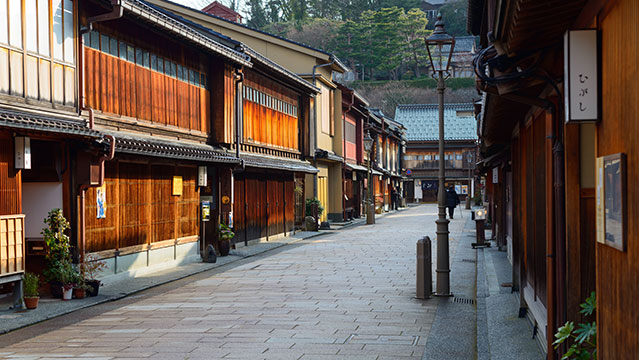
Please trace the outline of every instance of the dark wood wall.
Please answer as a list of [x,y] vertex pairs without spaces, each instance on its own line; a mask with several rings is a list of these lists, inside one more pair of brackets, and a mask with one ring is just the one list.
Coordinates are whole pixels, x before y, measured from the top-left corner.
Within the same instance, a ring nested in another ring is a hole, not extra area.
[[21,185],[21,172],[15,169],[14,162],[14,145],[13,138],[7,134],[0,134],[0,215],[6,215],[19,214],[22,212]]
[[292,231],[294,227],[295,217],[295,195],[294,191],[295,185],[293,174],[272,174],[266,177],[262,173],[246,172],[235,176],[234,193],[234,226],[236,234],[235,242],[242,242]]
[[[92,188],[87,191],[86,198],[87,251],[96,252],[127,248],[134,250],[166,241],[172,242],[177,239],[197,236],[199,232],[199,194],[197,184],[197,167],[162,163],[149,163],[118,161],[106,162],[105,182],[106,186],[106,218],[100,219],[96,218],[96,189]],[[182,195],[172,195],[173,183],[173,176],[182,176]]]
[[632,0],[618,0],[607,15],[600,20],[601,37],[601,73],[602,120],[597,124],[596,141],[596,156],[603,156],[618,153],[625,153],[627,158],[627,250],[623,252],[609,246],[596,243],[596,266],[598,355],[600,359],[628,359],[636,357],[639,352],[639,332],[636,327],[639,322],[639,307],[636,302],[639,295],[639,240],[639,207],[639,192],[636,187],[635,179],[639,178],[639,121],[639,101],[639,63],[638,59],[639,35],[639,2]]

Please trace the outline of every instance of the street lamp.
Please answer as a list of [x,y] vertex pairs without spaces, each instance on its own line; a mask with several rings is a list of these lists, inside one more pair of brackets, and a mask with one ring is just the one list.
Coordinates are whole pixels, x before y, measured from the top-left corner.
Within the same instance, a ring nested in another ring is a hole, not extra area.
[[471,175],[473,159],[473,155],[472,151],[467,153],[468,177],[468,185],[467,190],[466,205],[466,209],[471,209],[471,196],[474,195],[472,191],[472,175]]
[[436,221],[437,227],[437,266],[436,271],[437,275],[436,290],[435,296],[451,296],[450,287],[449,244],[449,232],[448,228],[449,220],[446,219],[446,192],[444,188],[445,181],[444,142],[444,99],[445,85],[444,72],[448,73],[449,68],[455,42],[454,37],[445,32],[441,14],[439,14],[435,26],[433,33],[428,37],[425,40],[429,58],[434,73],[437,73],[438,79],[437,89],[439,102],[439,155],[438,218]]
[[374,212],[372,210],[373,206],[372,194],[372,184],[371,161],[371,153],[373,142],[373,140],[370,135],[370,131],[367,131],[365,136],[363,140],[364,144],[364,148],[368,155],[368,161],[367,163],[368,167],[367,172],[368,180],[367,197],[366,214],[367,224],[374,224],[375,222]]

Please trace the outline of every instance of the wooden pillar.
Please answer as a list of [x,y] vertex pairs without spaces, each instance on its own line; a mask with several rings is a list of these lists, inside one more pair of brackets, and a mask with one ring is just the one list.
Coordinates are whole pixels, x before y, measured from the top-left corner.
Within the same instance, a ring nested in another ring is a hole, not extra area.
[[545,171],[545,189],[546,203],[545,217],[546,223],[545,235],[546,245],[546,274],[547,296],[547,330],[546,335],[548,354],[546,359],[551,360],[556,358],[554,348],[553,350],[554,334],[556,329],[555,322],[555,312],[556,308],[555,295],[555,265],[556,261],[554,252],[555,248],[554,235],[554,208],[553,204],[554,196],[554,191],[553,186],[554,182],[553,171],[553,152],[552,152],[554,137],[553,113],[546,111],[543,118],[545,127],[544,159]]

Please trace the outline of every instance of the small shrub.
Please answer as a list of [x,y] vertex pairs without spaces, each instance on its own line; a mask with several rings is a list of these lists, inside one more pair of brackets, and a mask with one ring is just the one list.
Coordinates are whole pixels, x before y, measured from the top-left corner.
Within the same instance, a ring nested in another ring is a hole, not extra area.
[[[555,335],[556,339],[553,343],[555,350],[565,342],[572,343],[566,352],[561,358],[561,360],[567,360],[572,359],[583,360],[590,359],[597,360],[596,337],[596,322],[584,323],[580,323],[575,326],[574,322],[568,321],[564,326],[560,327]],[[589,297],[579,306],[583,309],[579,312],[587,316],[591,316],[596,309],[596,296],[594,290]]]
[[88,254],[84,256],[83,262],[80,265],[80,273],[83,280],[96,280],[98,276],[106,267],[106,263],[98,259],[98,257],[94,254]]
[[318,206],[318,216],[321,216],[324,210],[325,210],[321,203],[319,199],[315,198],[308,198],[310,199],[306,199],[306,211],[305,209],[306,216],[313,216],[312,209],[313,204],[317,204]]
[[39,289],[39,279],[40,281],[39,275],[32,273],[26,272],[23,277],[24,281],[24,297],[35,297],[39,296],[38,287]]
[[218,230],[219,232],[219,238],[222,240],[231,240],[235,235],[235,233],[226,224],[220,223]]

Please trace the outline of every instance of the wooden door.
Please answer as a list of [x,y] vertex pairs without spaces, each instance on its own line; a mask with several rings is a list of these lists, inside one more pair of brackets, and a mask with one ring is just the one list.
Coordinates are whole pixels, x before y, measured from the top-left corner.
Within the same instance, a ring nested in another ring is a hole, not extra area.
[[295,220],[295,183],[293,179],[288,179],[284,184],[284,212],[285,232],[290,232],[294,230]]
[[328,178],[324,176],[317,176],[318,186],[318,198],[321,204],[324,208],[324,211],[320,217],[320,221],[325,222],[327,219],[327,215],[329,210],[328,205]]
[[284,201],[285,203],[284,192],[284,178],[278,178],[276,184],[276,211],[277,215],[276,234],[284,233],[285,229],[285,208]]
[[247,228],[246,199],[246,178],[241,174],[234,177],[234,220],[235,242],[246,242]]
[[259,236],[264,238],[268,236],[268,227],[269,223],[268,214],[268,195],[267,180],[263,179],[258,179],[260,180],[256,180],[256,191],[258,191],[257,197],[258,199],[258,205],[256,217],[256,232],[259,232]]

